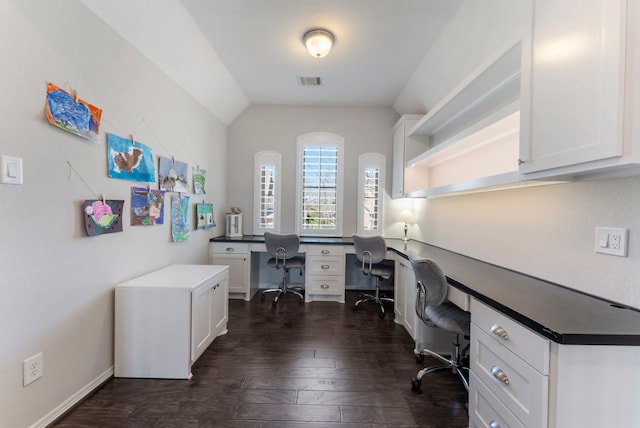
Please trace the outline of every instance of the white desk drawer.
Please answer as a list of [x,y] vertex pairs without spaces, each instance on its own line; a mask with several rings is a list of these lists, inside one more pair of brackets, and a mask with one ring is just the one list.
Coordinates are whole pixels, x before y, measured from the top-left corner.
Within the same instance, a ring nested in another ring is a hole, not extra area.
[[248,249],[249,247],[247,243],[230,243],[221,242],[217,243],[211,243],[210,250],[212,254],[246,254],[249,252]]
[[547,375],[549,374],[549,362],[550,344],[549,340],[537,334],[508,317],[498,312],[475,299],[471,299],[471,319],[473,323],[486,333],[498,343],[511,351],[530,364],[534,368],[541,373]]
[[337,245],[332,246],[312,245],[307,245],[307,256],[341,256],[345,255],[343,246]]
[[470,428],[526,428],[517,419],[479,379],[471,372],[469,382],[469,418]]
[[548,408],[548,377],[541,374],[482,330],[472,323],[471,328],[471,372],[477,376],[487,387],[527,428],[542,427],[546,425]]
[[454,304],[465,311],[469,312],[470,305],[469,304],[469,295],[459,289],[452,286],[448,285],[447,299]]
[[344,288],[342,279],[334,277],[329,277],[325,278],[313,278],[309,279],[305,287],[307,292],[311,294],[323,294],[334,295],[341,294]]
[[306,269],[309,274],[314,275],[344,275],[344,256],[307,256],[306,261]]

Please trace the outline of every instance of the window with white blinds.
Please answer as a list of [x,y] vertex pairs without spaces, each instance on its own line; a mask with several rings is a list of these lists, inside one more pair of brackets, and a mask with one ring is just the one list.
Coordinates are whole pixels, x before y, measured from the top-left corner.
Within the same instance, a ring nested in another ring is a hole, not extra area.
[[254,234],[261,235],[266,231],[279,232],[280,228],[280,171],[281,157],[279,153],[266,151],[256,153],[254,157],[254,178],[255,182],[254,187]]
[[311,236],[315,235],[332,236],[342,236],[342,192],[343,138],[334,134],[322,133],[313,133],[301,136],[298,140],[298,157],[299,163],[297,185],[298,189],[297,224],[297,234]]
[[359,156],[358,161],[358,215],[357,226],[358,234],[381,234],[383,228],[382,217],[383,212],[382,207],[385,182],[385,172],[386,156],[376,153],[367,153]]

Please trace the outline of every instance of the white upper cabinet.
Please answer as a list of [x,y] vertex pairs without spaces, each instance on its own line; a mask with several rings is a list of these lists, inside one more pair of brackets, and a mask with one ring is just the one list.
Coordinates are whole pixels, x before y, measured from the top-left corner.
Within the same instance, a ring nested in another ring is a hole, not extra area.
[[610,170],[614,167],[638,162],[638,150],[633,150],[631,132],[625,132],[625,123],[630,122],[632,106],[633,90],[634,63],[638,41],[631,39],[634,32],[630,30],[639,18],[631,19],[626,0],[535,0],[534,5],[531,31],[525,33],[531,38],[523,43],[524,52],[522,73],[520,159],[522,163],[519,170],[523,179],[568,178]]
[[392,198],[403,198],[408,191],[405,188],[405,173],[406,161],[416,154],[423,150],[427,146],[408,136],[409,129],[415,125],[418,120],[422,118],[422,115],[410,114],[402,115],[393,128],[393,147]]

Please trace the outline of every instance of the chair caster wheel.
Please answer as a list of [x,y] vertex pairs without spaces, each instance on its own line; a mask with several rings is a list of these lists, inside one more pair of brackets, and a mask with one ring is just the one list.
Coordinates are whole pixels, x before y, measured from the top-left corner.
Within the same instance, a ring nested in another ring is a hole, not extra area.
[[420,391],[421,385],[421,380],[418,379],[418,378],[414,378],[411,380],[412,390],[415,392]]
[[379,316],[381,319],[385,317],[385,312],[383,311],[382,310],[379,314]]
[[272,303],[272,307],[276,307],[277,303],[278,302],[274,300]]
[[265,300],[265,296],[263,293],[260,297],[261,302],[264,302]]
[[357,311],[358,307],[359,306],[355,305],[352,307],[353,311]]
[[421,353],[419,353],[415,355],[416,362],[419,363],[423,363],[425,355]]

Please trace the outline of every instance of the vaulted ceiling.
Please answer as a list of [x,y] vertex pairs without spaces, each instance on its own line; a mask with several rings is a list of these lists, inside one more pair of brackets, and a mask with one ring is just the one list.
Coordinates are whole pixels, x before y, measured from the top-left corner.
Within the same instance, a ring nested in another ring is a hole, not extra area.
[[[82,0],[85,4],[222,121],[229,124],[250,104],[391,107],[443,29],[461,4],[463,0],[180,0]],[[335,45],[327,57],[319,59],[310,56],[302,42],[302,34],[314,27],[326,28],[335,35]],[[321,86],[304,86],[299,83],[299,77],[321,77]]]

